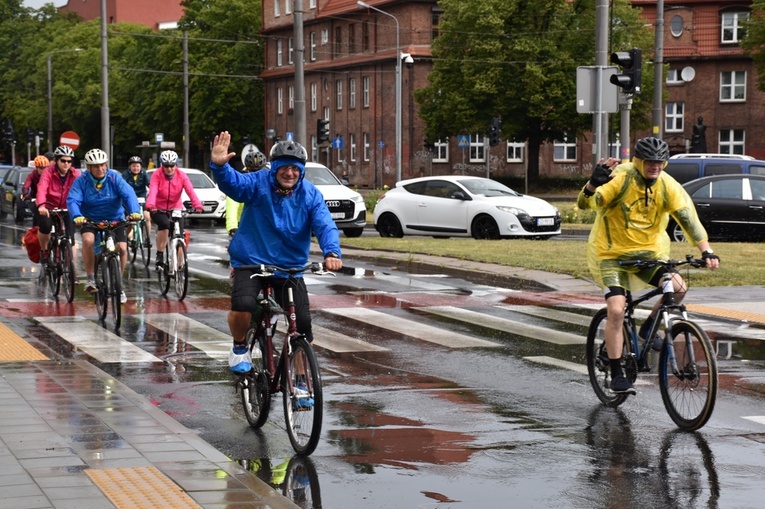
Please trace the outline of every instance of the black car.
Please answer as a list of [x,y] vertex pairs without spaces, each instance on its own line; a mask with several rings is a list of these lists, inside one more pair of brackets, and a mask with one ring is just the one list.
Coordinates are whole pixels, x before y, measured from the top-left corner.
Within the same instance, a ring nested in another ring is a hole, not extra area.
[[[734,175],[719,175],[701,178],[687,183],[683,186],[692,198],[698,215],[711,240],[732,240],[754,242],[765,240],[765,176],[748,174],[736,174]],[[668,229],[671,239],[679,241],[684,240],[684,234],[674,220],[670,220]]]
[[27,177],[34,168],[24,167],[15,167],[8,172],[3,180],[0,195],[0,218],[4,218],[7,214],[12,214],[16,222],[21,222],[27,217],[31,217],[31,213],[20,197],[23,185]]
[[14,166],[6,165],[0,165],[0,184],[2,183],[5,177],[10,170],[14,168]]

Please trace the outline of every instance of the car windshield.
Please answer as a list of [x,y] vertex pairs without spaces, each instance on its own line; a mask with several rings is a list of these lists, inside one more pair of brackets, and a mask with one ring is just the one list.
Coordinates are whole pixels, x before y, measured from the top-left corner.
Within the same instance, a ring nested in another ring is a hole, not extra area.
[[195,189],[205,189],[214,188],[215,186],[213,182],[210,178],[203,174],[191,173],[187,173],[192,185]]
[[305,174],[305,178],[313,184],[316,185],[342,185],[330,170],[324,167],[306,167]]
[[468,189],[472,194],[481,195],[488,197],[503,196],[520,196],[520,194],[506,186],[498,182],[488,179],[467,179],[458,181],[461,185]]

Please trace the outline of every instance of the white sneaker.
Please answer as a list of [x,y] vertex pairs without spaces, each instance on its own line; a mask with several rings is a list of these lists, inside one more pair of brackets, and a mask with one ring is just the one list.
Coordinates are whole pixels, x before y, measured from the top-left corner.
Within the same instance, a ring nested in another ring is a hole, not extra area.
[[87,281],[84,287],[84,291],[87,293],[92,294],[97,292],[98,291],[97,286],[95,280],[87,280]]
[[235,373],[244,374],[250,372],[252,369],[252,358],[249,349],[246,345],[238,346],[232,347],[229,358],[229,366],[231,371]]
[[127,297],[124,291],[122,291],[120,295],[120,303],[123,304],[127,303]]

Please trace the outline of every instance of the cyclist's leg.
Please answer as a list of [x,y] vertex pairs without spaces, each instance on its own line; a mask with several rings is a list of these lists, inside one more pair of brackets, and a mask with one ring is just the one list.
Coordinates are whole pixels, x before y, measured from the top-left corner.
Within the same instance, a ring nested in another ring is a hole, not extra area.
[[626,291],[623,287],[613,286],[608,288],[606,296],[607,317],[605,331],[605,339],[612,379],[611,384],[611,390],[618,394],[636,394],[633,384],[625,375],[622,366],[622,359],[624,343],[624,321],[626,305]]
[[[113,230],[114,238],[119,250],[120,256],[120,262],[121,274],[124,274],[124,271],[127,264],[127,226],[123,225]],[[131,228],[132,231],[132,225]]]
[[168,214],[163,212],[156,212],[151,215],[152,219],[157,226],[156,251],[157,263],[161,263],[163,258],[165,248],[168,242],[169,230],[171,227],[172,222]]
[[40,212],[35,211],[35,215],[37,216],[38,232],[38,241],[40,245],[41,255],[41,263],[47,262],[52,226],[52,220],[50,216],[43,216],[38,213]]
[[274,288],[274,298],[280,306],[284,307],[287,297],[287,287],[291,286],[293,290],[293,298],[295,306],[297,328],[299,333],[303,334],[309,342],[313,341],[311,317],[309,307],[309,300],[307,288],[303,277],[299,277],[291,280],[280,278],[271,278]]
[[[642,273],[637,273],[642,280],[647,282],[652,286],[657,287],[661,285],[665,273],[671,274],[674,292],[675,302],[679,304],[684,298],[687,291],[687,285],[682,277],[676,269],[661,267],[654,269],[649,269],[650,272]],[[658,299],[653,306],[649,316],[641,326],[639,332],[639,336],[642,340],[646,340],[656,316],[662,300]],[[660,343],[656,343],[655,349],[660,348]]]
[[254,271],[234,269],[231,297],[231,308],[228,315],[228,323],[233,339],[232,350],[229,359],[229,365],[231,370],[238,373],[249,372],[252,366],[252,359],[245,341],[246,332],[249,327],[252,311],[257,307],[257,295],[261,291],[263,283],[261,277],[250,278]]
[[81,229],[82,249],[81,247],[83,264],[87,279],[85,290],[89,292],[95,291],[95,255],[94,250],[95,234],[93,228],[84,225]]

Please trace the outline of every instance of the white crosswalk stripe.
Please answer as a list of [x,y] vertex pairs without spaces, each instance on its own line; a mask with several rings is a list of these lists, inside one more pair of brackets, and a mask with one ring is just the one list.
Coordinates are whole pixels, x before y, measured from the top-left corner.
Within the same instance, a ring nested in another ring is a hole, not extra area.
[[165,332],[176,340],[181,340],[204,352],[212,358],[221,360],[227,359],[232,345],[232,340],[230,335],[217,330],[193,319],[179,313],[168,313],[166,314],[147,314],[144,318],[147,324]]

